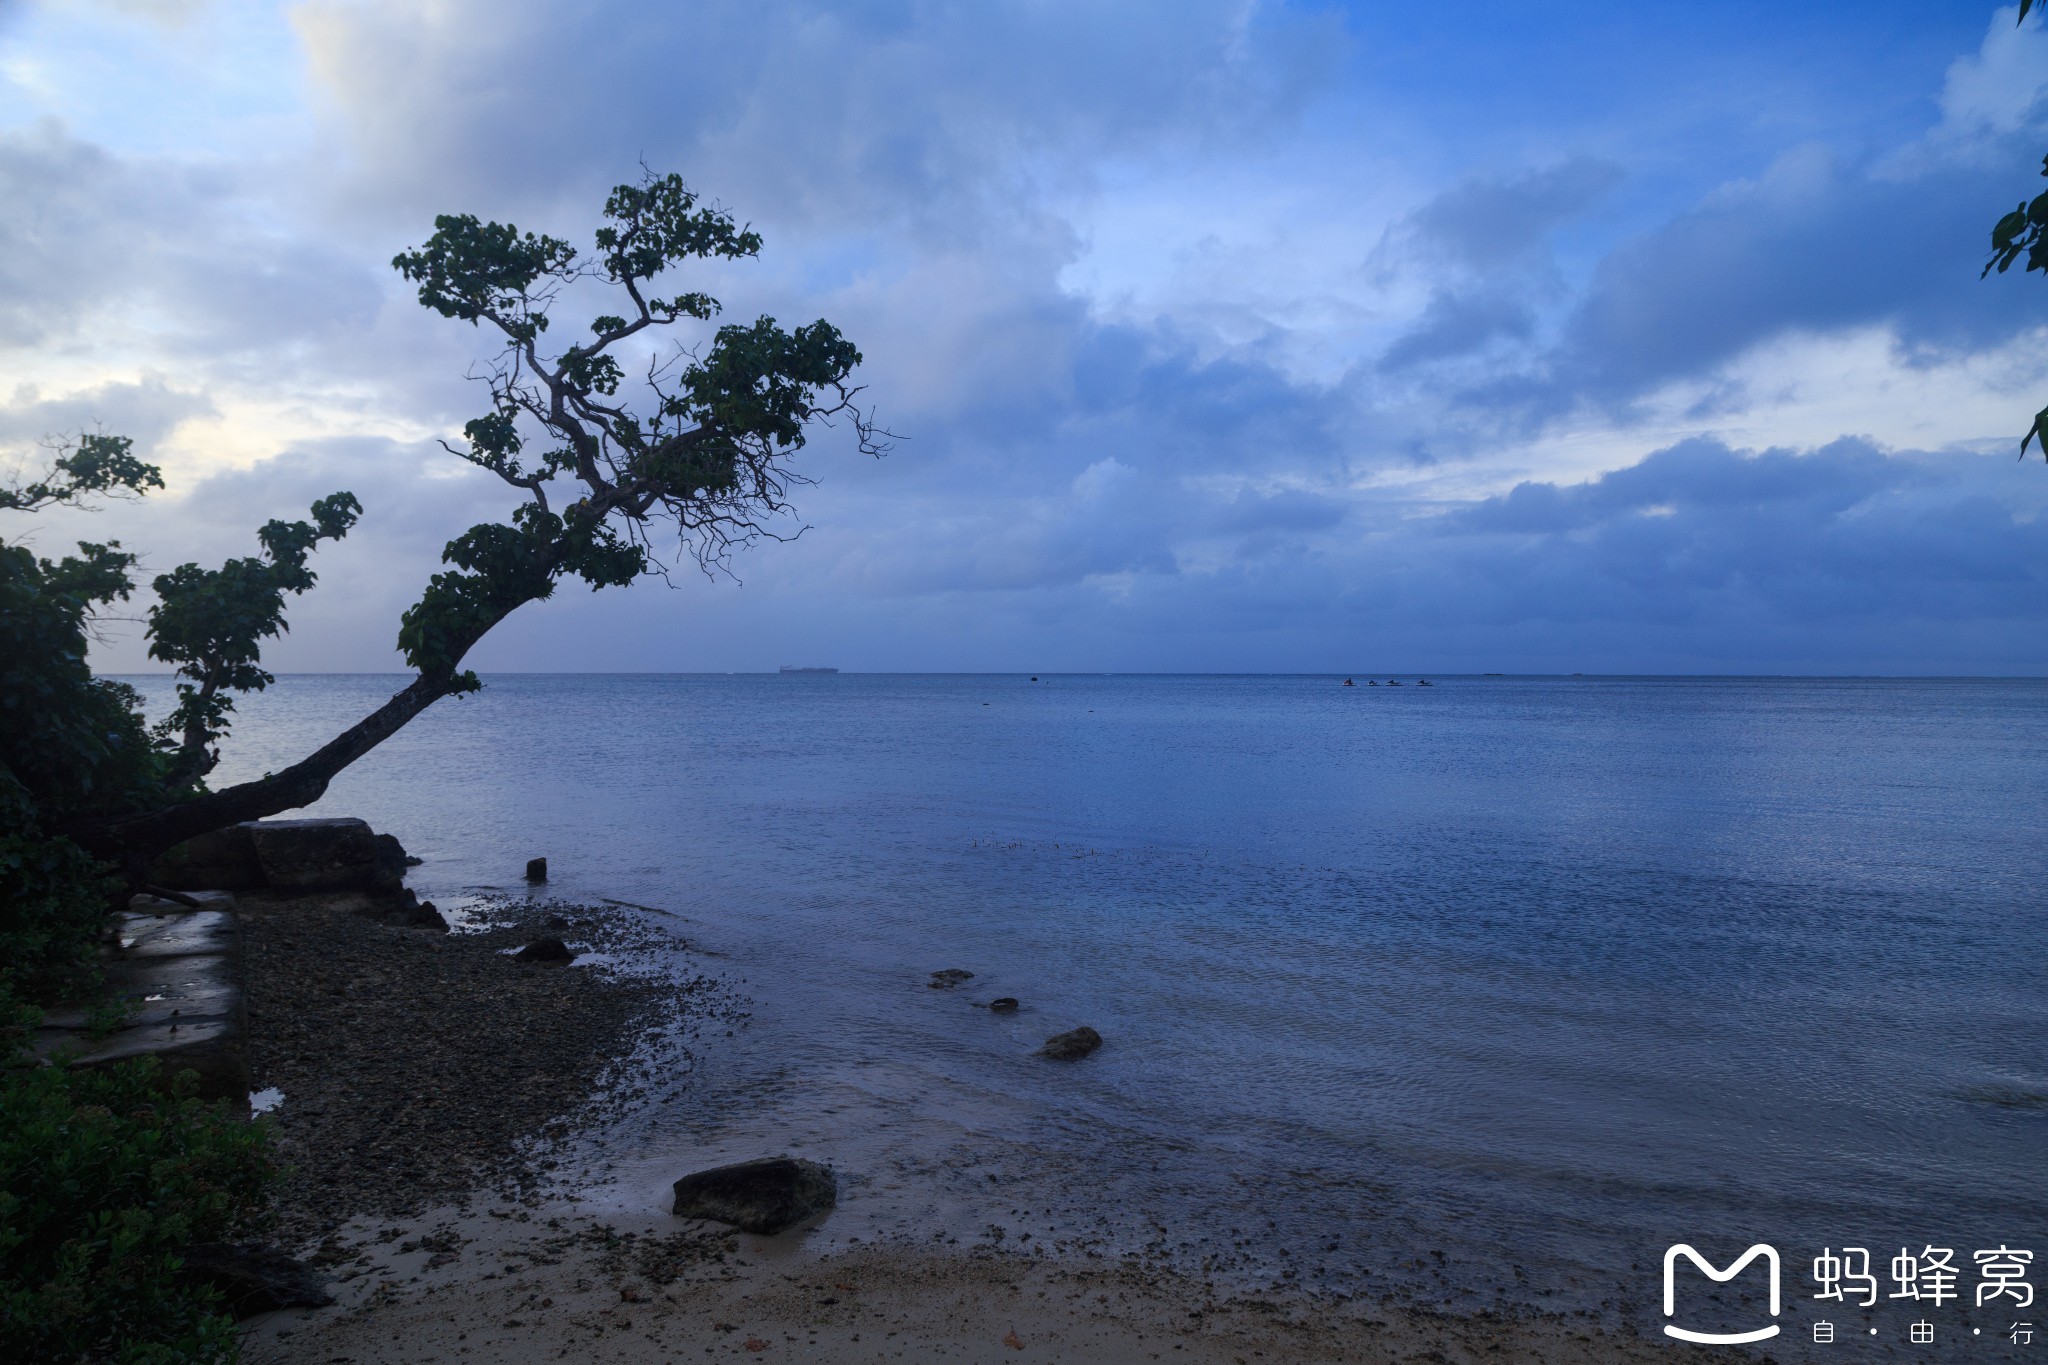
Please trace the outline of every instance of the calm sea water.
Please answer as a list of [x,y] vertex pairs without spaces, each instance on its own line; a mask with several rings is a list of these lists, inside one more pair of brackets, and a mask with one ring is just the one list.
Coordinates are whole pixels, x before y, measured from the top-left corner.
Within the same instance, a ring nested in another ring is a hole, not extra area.
[[[515,882],[526,857],[549,856],[555,894],[637,901],[746,985],[756,1017],[617,1147],[616,1200],[651,1201],[692,1155],[803,1150],[844,1168],[849,1193],[834,1234],[977,1237],[1143,1251],[1239,1276],[1333,1289],[1649,1310],[1665,1245],[1688,1240],[1722,1261],[1754,1240],[1780,1246],[1792,1285],[1822,1246],[1920,1246],[2048,1248],[2048,850],[2048,684],[2035,681],[1444,678],[1434,688],[1343,688],[1323,677],[947,676],[495,676],[480,696],[443,703],[338,781],[317,812],[360,814],[428,860],[413,880],[429,896]],[[280,767],[378,703],[397,678],[292,677],[244,705],[224,779]],[[1085,1021],[1109,1040],[1088,1063],[1060,1067],[1029,1055],[1048,1033]],[[956,993],[925,988],[929,972],[956,966],[977,975]],[[973,1006],[1000,994],[1026,1003],[1007,1020]]]

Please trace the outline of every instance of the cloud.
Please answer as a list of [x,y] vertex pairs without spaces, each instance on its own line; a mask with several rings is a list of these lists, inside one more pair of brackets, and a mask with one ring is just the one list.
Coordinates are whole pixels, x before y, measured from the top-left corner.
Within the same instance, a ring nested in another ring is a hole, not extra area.
[[205,395],[173,388],[160,376],[149,376],[138,382],[110,381],[86,390],[47,396],[34,385],[21,385],[0,409],[0,451],[12,452],[16,458],[34,460],[33,452],[51,441],[63,442],[86,432],[104,431],[127,436],[145,458],[178,425],[194,417],[216,414]]
[[1589,210],[1622,183],[1626,172],[1613,162],[1582,156],[1551,167],[1508,175],[1469,180],[1445,191],[1411,213],[1391,237],[1407,240],[1412,249],[1431,254],[1475,272],[1488,273],[1543,257],[1548,238],[1559,227]]
[[2045,614],[2038,592],[2048,576],[2048,523],[1991,494],[1986,461],[1959,453],[1889,452],[1847,437],[1814,451],[1738,451],[1706,438],[1683,442],[1580,485],[1528,482],[1443,518],[1440,529],[1457,572],[1493,585],[1482,619],[1587,623],[1719,621],[1724,629],[1863,624],[1910,632],[1915,621],[2039,621]]
[[849,232],[884,222],[943,249],[1017,218],[1041,216],[1036,187],[1089,172],[1096,158],[1160,143],[1235,137],[1293,111],[1329,72],[1343,41],[1335,19],[1221,0],[1103,6],[1084,3],[905,4],[713,3],[663,8],[612,2],[566,7],[515,0],[455,0],[426,9],[397,0],[342,4],[320,0],[296,11],[312,71],[352,156],[351,191],[430,213],[452,198],[498,214],[623,178],[640,156],[684,171],[752,214],[813,231]]
[[[0,444],[104,422],[176,457],[174,494],[100,519],[165,563],[246,553],[255,524],[345,486],[368,504],[362,527],[323,559],[284,666],[389,665],[395,624],[450,536],[504,501],[433,444],[481,401],[462,377],[489,338],[419,310],[385,263],[444,211],[474,211],[585,241],[605,188],[649,165],[678,171],[767,233],[765,258],[698,273],[735,317],[832,318],[864,349],[867,395],[908,439],[882,464],[851,459],[841,432],[804,452],[806,536],[740,560],[744,581],[565,598],[519,616],[485,648],[486,666],[740,667],[828,652],[850,667],[1356,667],[1368,656],[1493,667],[1598,659],[1633,667],[1930,661],[1993,667],[2033,657],[2036,474],[1974,451],[2047,373],[2023,338],[2040,316],[2038,280],[1974,278],[1988,221],[2027,183],[2042,138],[2040,35],[1991,28],[1980,48],[1813,128],[1725,89],[1591,127],[1580,104],[1490,103],[1449,82],[1375,89],[1368,16],[1228,0],[1123,5],[774,0],[662,6],[315,0],[292,11],[305,56],[234,107],[299,111],[246,143],[150,149],[46,119],[0,130],[0,351],[28,389],[0,412]],[[1472,107],[1524,111],[1475,140]],[[1904,101],[1940,117],[1902,132]]]
[[186,363],[213,363],[257,354],[274,375],[281,347],[320,342],[359,330],[377,314],[385,290],[360,261],[316,237],[268,228],[248,169],[123,157],[75,137],[53,119],[24,130],[0,131],[0,347],[163,351],[171,345]]

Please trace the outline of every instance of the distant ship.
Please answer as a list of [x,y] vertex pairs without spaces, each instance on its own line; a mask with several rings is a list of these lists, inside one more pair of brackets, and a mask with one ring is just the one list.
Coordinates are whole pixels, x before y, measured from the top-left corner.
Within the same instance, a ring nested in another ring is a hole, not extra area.
[[834,667],[816,667],[785,665],[780,666],[779,672],[783,674],[836,674],[840,671]]

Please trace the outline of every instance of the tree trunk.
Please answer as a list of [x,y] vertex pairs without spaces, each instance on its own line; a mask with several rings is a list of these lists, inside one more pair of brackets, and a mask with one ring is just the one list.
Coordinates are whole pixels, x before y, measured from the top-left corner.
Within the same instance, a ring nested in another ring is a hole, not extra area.
[[453,691],[453,674],[435,677],[420,676],[376,710],[298,763],[262,778],[204,794],[158,810],[71,831],[71,837],[90,852],[116,862],[130,883],[139,883],[157,857],[182,842],[217,829],[308,805],[321,798],[333,777],[396,732],[435,701]]

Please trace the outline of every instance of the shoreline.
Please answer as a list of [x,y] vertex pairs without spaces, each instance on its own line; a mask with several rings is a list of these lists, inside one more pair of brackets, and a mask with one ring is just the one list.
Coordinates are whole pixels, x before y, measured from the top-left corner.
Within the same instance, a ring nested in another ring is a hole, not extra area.
[[[826,1236],[821,1226],[763,1238],[604,1199],[605,1131],[689,1074],[692,1036],[745,1019],[743,1004],[719,978],[636,971],[636,955],[690,950],[616,909],[506,893],[477,896],[454,935],[377,922],[348,894],[287,899],[256,894],[246,899],[254,1083],[284,1090],[274,1122],[280,1156],[297,1168],[280,1194],[274,1230],[331,1276],[335,1307],[270,1313],[244,1324],[249,1360],[392,1361],[638,1359],[789,1353],[820,1361],[920,1359],[1116,1361],[1153,1358],[1201,1361],[1431,1359],[1645,1360],[1666,1346],[1586,1311],[1446,1310],[1386,1296],[1289,1287],[1247,1288],[1132,1253],[1030,1251],[989,1244]],[[579,968],[514,962],[505,951],[547,932],[588,950],[592,964]],[[675,1175],[695,1167],[679,1150]]]

